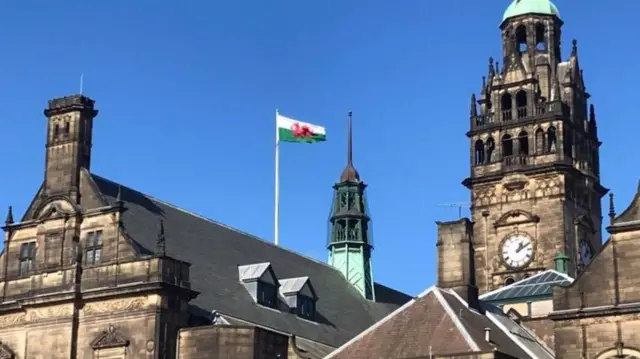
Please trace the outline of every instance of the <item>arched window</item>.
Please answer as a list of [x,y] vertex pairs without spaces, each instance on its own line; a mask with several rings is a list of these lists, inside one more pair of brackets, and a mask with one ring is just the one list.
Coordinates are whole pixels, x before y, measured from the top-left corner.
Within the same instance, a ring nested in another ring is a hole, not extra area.
[[512,96],[508,93],[504,93],[501,97],[502,122],[503,121],[510,121],[512,118]]
[[526,91],[522,90],[521,90],[516,93],[516,99],[515,97],[516,102],[517,112],[517,118],[525,118],[527,115],[527,95]]
[[525,131],[521,131],[518,136],[518,142],[519,146],[518,151],[519,151],[519,155],[528,155],[529,153],[529,148],[528,133]]
[[54,124],[53,131],[53,137],[56,138],[59,134],[59,126],[56,122],[56,124]]
[[483,141],[479,139],[475,143],[475,165],[480,165],[485,163],[485,152],[484,145]]
[[536,49],[539,50],[543,51],[547,49],[545,38],[545,27],[543,24],[539,23],[535,25],[535,29]]
[[67,135],[69,134],[70,130],[70,124],[67,120],[64,125],[64,134]]
[[513,147],[512,138],[509,134],[505,134],[502,138],[502,151],[503,157],[508,157],[513,155]]
[[507,277],[504,281],[504,285],[507,286],[512,284],[515,283],[515,279],[511,277]]
[[516,38],[516,45],[519,52],[523,52],[527,51],[527,31],[525,25],[521,25],[516,28],[515,34]]
[[550,126],[547,131],[547,136],[546,151],[549,152],[555,152],[556,150],[556,130],[554,126]]
[[495,142],[492,137],[489,137],[486,142],[485,146],[486,150],[486,155],[485,160],[486,158],[486,163],[491,163],[495,161],[494,155],[495,149]]
[[541,154],[545,152],[545,134],[543,129],[542,128],[538,128],[535,133],[535,153],[537,154]]

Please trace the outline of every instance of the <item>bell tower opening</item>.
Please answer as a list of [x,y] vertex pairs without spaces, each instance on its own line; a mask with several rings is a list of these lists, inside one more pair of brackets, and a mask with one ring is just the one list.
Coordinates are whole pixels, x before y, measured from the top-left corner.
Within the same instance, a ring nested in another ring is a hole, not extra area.
[[591,96],[586,92],[575,40],[569,58],[562,62],[560,54],[560,36],[563,23],[555,5],[550,0],[514,0],[506,10],[500,28],[502,36],[503,67],[499,70],[490,58],[488,74],[483,77],[479,100],[480,112],[475,109],[476,103],[472,101],[469,137],[471,148],[471,175],[462,183],[471,190],[471,211],[475,243],[476,283],[479,290],[485,292],[554,267],[554,255],[560,252],[568,254],[568,275],[576,276],[583,269],[579,253],[580,243],[587,243],[595,253],[601,246],[601,198],[609,191],[599,183],[599,142],[594,108],[586,102]]

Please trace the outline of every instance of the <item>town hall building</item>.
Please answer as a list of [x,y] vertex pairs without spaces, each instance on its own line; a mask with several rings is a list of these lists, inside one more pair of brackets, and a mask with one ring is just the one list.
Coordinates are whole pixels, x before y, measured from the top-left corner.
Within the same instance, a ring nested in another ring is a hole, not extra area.
[[47,119],[45,169],[42,183],[22,217],[17,217],[9,206],[4,226],[4,246],[0,261],[0,358],[95,359],[124,359],[285,358],[320,359],[409,300],[410,296],[375,282],[371,272],[372,246],[364,183],[353,165],[351,145],[351,113],[347,138],[348,154],[345,168],[333,188],[333,203],[328,244],[329,264],[312,259],[115,182],[91,172],[93,123],[98,113],[93,100],[81,94],[51,100],[44,112]]
[[491,58],[478,95],[471,95],[469,118],[470,176],[462,182],[471,193],[471,218],[437,223],[437,275],[436,284],[329,355],[327,359],[504,358],[548,358],[579,359],[640,358],[640,277],[636,271],[640,262],[640,188],[629,206],[618,216],[610,193],[607,225],[608,239],[603,243],[601,201],[610,190],[601,185],[598,128],[594,106],[587,91],[579,60],[577,40],[572,40],[568,58],[562,58],[561,42],[562,21],[557,7],[550,0],[513,0],[506,10],[500,26],[502,47],[501,61]]
[[0,256],[0,359],[128,359],[277,359],[421,359],[466,358],[583,359],[640,358],[640,276],[635,271],[640,261],[640,189],[627,208],[617,215],[611,193],[604,244],[601,201],[610,191],[600,183],[599,137],[594,106],[586,89],[575,39],[570,45],[569,57],[563,58],[560,44],[563,22],[557,7],[548,0],[512,0],[501,21],[502,57],[498,60],[491,58],[478,95],[471,95],[469,114],[470,176],[462,181],[471,193],[471,217],[437,223],[437,282],[415,298],[376,282],[371,271],[372,245],[364,182],[353,164],[351,142],[351,113],[348,118],[346,167],[333,187],[327,263],[288,250],[92,172],[93,122],[98,114],[94,100],[80,94],[50,100],[43,114],[47,119],[44,177],[22,217],[8,208],[4,226],[3,250]]

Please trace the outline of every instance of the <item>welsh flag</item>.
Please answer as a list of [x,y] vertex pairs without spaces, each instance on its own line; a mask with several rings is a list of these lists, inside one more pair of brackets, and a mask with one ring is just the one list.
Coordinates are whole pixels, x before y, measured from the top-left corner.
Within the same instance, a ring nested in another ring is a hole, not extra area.
[[326,140],[326,131],[324,127],[319,126],[312,124],[299,121],[277,114],[276,122],[278,131],[279,141],[288,142],[295,142],[312,143],[324,141]]

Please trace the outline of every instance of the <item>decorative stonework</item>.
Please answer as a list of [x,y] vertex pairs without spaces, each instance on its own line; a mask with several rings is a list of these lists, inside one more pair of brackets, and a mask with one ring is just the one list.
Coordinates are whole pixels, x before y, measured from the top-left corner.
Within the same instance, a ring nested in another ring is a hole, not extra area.
[[31,308],[27,310],[26,317],[26,321],[30,322],[63,317],[71,316],[73,313],[73,306],[70,304],[66,304],[64,305],[52,306],[37,308]]
[[146,297],[137,297],[135,298],[131,298],[111,300],[99,302],[91,302],[86,304],[83,309],[84,314],[95,314],[110,313],[120,311],[125,311],[139,309],[143,308],[147,306],[148,302]]
[[110,324],[108,328],[92,341],[91,346],[94,350],[114,348],[121,347],[125,347],[129,345],[129,341],[116,332],[116,330],[114,326]]
[[2,328],[14,325],[18,325],[24,323],[26,319],[26,317],[25,313],[14,313],[16,314],[11,314],[0,316],[0,328]]

